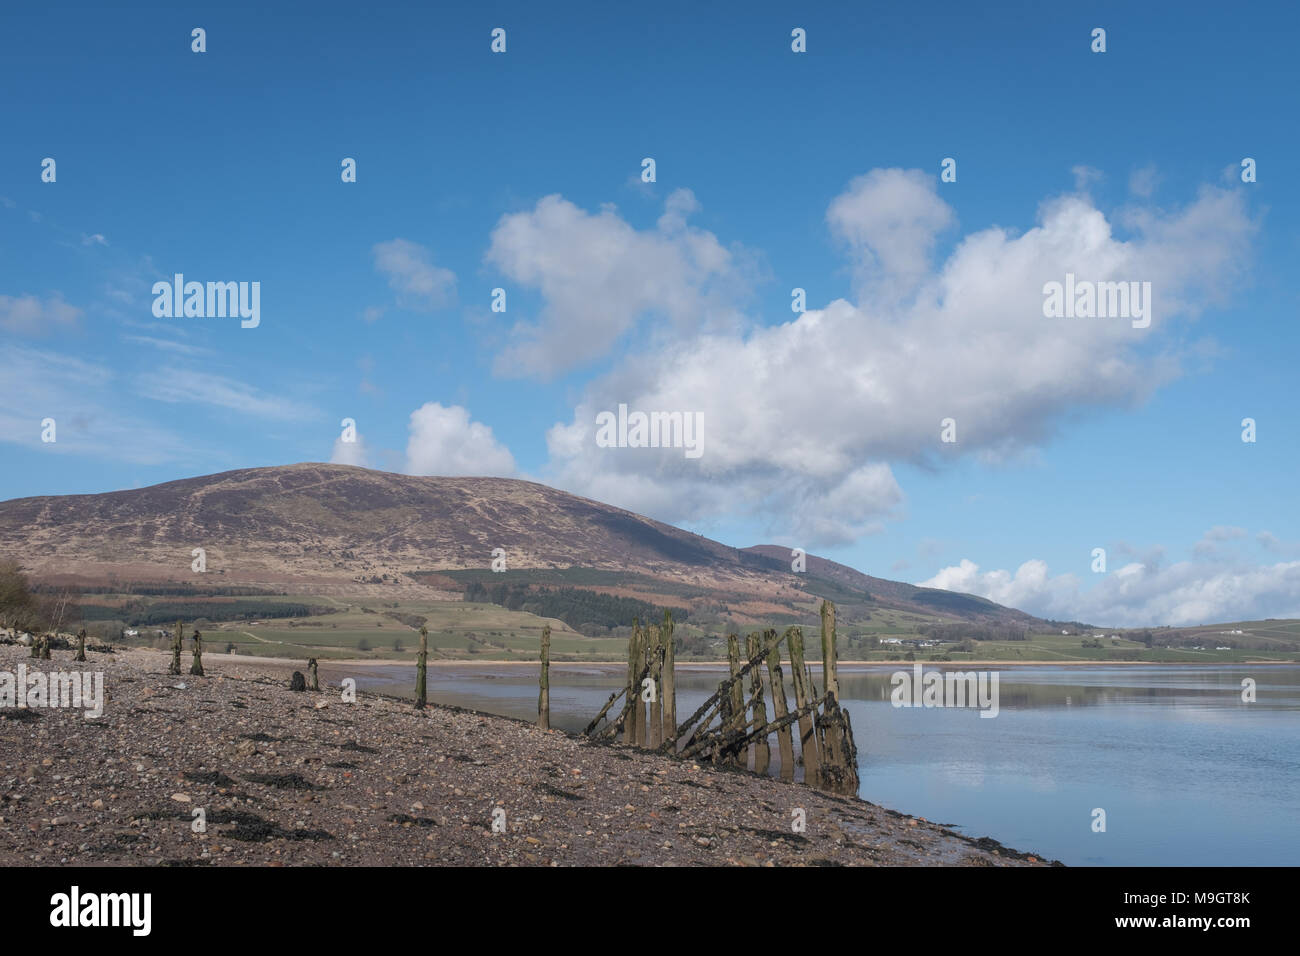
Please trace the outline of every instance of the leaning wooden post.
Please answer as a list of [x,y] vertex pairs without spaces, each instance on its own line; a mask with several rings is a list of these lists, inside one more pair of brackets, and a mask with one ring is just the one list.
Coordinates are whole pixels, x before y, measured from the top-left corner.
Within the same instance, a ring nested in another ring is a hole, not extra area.
[[[733,680],[730,690],[731,714],[730,725],[722,728],[723,735],[746,724],[746,713],[744,693],[742,682],[737,679],[741,667],[738,634],[728,634],[728,655],[731,675]],[[747,757],[737,752],[732,757],[732,761],[747,767]]]
[[548,624],[543,627],[541,638],[538,713],[538,726],[544,730],[549,730],[550,726],[549,675],[549,665],[551,634],[551,628]]
[[202,657],[202,643],[201,632],[196,628],[193,635],[193,656],[190,674],[194,676],[204,676],[201,657]]
[[420,631],[420,648],[417,658],[416,692],[415,709],[420,710],[425,709],[427,702],[427,659],[428,647],[427,642],[428,634],[426,625],[422,625]]
[[181,673],[180,666],[180,658],[182,646],[183,621],[178,619],[172,643],[172,660],[169,669],[169,674],[178,675]]
[[74,657],[74,661],[79,662],[85,662],[87,659],[85,655],[86,632],[84,628],[81,628],[78,633],[78,649],[77,653]]
[[[788,706],[783,683],[779,642],[772,642],[776,634],[775,630],[767,630],[764,635],[764,640],[771,645],[768,653],[767,664],[774,709],[774,722],[779,722],[788,714]],[[778,744],[780,760],[780,773],[783,779],[788,780],[792,779],[794,762],[791,731],[787,722],[778,732]]]
[[[751,693],[754,699],[753,710],[755,727],[764,727],[768,724],[764,695],[761,667],[756,667],[750,672]],[[758,738],[752,746],[754,757],[754,772],[766,775],[770,764],[770,748],[767,736],[763,735]],[[747,654],[751,660],[763,650],[758,632],[752,632],[747,637]]]
[[[787,629],[787,642],[790,653],[792,676],[797,711],[803,712],[814,696],[810,691],[804,659],[804,647],[802,631],[798,626]],[[814,721],[811,716],[802,716],[799,720],[801,753],[805,771],[805,783],[811,786],[818,786],[820,781],[820,757],[816,737]]]
[[647,737],[647,745],[649,749],[657,749],[661,746],[663,738],[663,694],[662,675],[663,659],[661,651],[663,637],[661,628],[656,625],[649,625],[646,629],[647,639],[647,651],[650,662],[650,674],[654,695],[650,704],[649,731]]
[[661,638],[664,648],[663,678],[662,682],[664,738],[670,753],[675,753],[677,720],[675,685],[675,658],[674,623],[670,612],[665,610],[663,624],[661,628]]

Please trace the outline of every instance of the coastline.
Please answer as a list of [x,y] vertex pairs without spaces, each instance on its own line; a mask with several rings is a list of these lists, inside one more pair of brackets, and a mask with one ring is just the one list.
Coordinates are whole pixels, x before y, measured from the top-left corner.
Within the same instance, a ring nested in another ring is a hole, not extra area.
[[[1039,660],[1021,661],[980,660],[960,661],[907,660],[857,661],[840,659],[838,663],[839,668],[864,669],[887,667],[909,667],[917,663],[938,668],[978,667],[991,668],[1042,667],[1140,666],[1199,667],[1297,665],[1300,661],[1261,660],[1223,661],[1191,661]],[[429,668],[491,667],[538,667],[538,660],[502,659],[436,659],[431,657],[427,663]],[[302,669],[306,664],[307,657],[295,657],[225,654],[215,653],[205,654],[205,660],[228,661],[249,665],[261,663]],[[343,665],[354,667],[372,667],[415,666],[415,658],[318,658],[320,667]],[[616,660],[565,660],[552,658],[550,668],[587,668],[604,666],[625,671],[627,665]],[[678,661],[674,665],[679,670],[709,671],[729,668],[727,661]],[[151,653],[166,657],[168,652],[145,648],[130,648],[130,652]],[[815,671],[820,671],[820,662],[808,662]],[[790,661],[783,659],[782,664],[787,666]]]

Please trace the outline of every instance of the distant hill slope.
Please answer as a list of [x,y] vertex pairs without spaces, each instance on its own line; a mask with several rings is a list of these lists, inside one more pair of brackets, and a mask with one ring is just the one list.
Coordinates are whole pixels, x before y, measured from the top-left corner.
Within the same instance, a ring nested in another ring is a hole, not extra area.
[[[985,618],[1004,623],[1043,624],[1041,620],[1018,610],[1005,607],[982,597],[939,589],[924,588],[909,584],[870,576],[845,565],[812,555],[806,555],[806,572],[810,579],[831,581],[853,591],[866,592],[876,599],[891,606],[914,609],[919,613],[945,613],[964,618]],[[788,570],[790,562],[791,549],[774,545],[759,545],[743,549],[747,553],[772,559]]]
[[938,618],[1029,624],[1036,619],[980,598],[879,579],[809,554],[807,574],[791,574],[788,549],[772,546],[738,549],[633,513],[532,482],[512,479],[420,477],[373,471],[345,465],[305,464],[245,469],[110,493],[26,498],[0,502],[0,556],[14,557],[39,576],[129,580],[193,580],[191,549],[205,550],[209,583],[273,583],[329,590],[381,579],[416,588],[411,572],[489,569],[495,548],[503,548],[510,571],[581,568],[624,573],[640,594],[687,585],[701,593],[783,604],[823,596],[908,610]]

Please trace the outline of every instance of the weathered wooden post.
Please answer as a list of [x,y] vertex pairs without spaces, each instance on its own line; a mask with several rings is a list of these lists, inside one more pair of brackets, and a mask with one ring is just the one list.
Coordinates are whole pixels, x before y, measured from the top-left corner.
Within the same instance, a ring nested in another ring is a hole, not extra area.
[[183,620],[177,620],[176,629],[173,635],[172,646],[172,658],[168,674],[177,675],[181,674],[180,663],[180,658],[182,646]]
[[308,660],[308,690],[316,692],[320,691],[317,666],[317,660],[313,658]]
[[823,731],[825,744],[823,773],[825,786],[834,792],[853,793],[857,790],[856,752],[848,719],[839,702],[836,638],[836,609],[832,602],[824,601],[821,608],[824,679],[826,689],[826,703],[823,710]]
[[824,693],[834,695],[838,700],[838,685],[836,639],[836,608],[831,602],[824,600],[820,608],[822,653],[823,661]]
[[189,673],[194,676],[204,676],[201,658],[202,656],[202,643],[201,632],[196,628],[193,635],[193,655],[191,668]]
[[[730,702],[731,720],[723,726],[722,731],[724,735],[746,725],[746,714],[744,692],[742,682],[736,679],[741,669],[738,634],[728,634],[728,655],[731,675],[733,679],[729,692]],[[736,752],[730,761],[745,767],[748,763],[746,754]]]
[[85,662],[87,659],[85,655],[86,633],[85,629],[81,628],[78,633],[78,649],[77,653],[74,657],[74,661],[79,662]]
[[636,704],[638,722],[637,745],[643,749],[648,746],[649,732],[648,712],[650,708],[649,702],[644,699],[645,687],[645,680],[651,677],[649,668],[650,636],[648,628],[638,626],[639,633],[638,646],[638,674],[643,675],[639,683]]
[[57,635],[57,631],[53,633],[45,635],[41,644],[41,652],[40,657],[44,660],[50,660],[51,656],[52,642]]
[[627,716],[624,726],[624,745],[635,746],[638,742],[638,716],[643,710],[640,698],[641,689],[638,680],[642,655],[640,648],[640,624],[634,623],[628,646],[628,695],[625,705]]
[[[775,629],[764,632],[764,640],[772,644],[768,653],[767,664],[774,709],[774,720],[778,722],[788,714],[788,706],[783,683],[783,674],[781,665],[780,642],[772,642],[776,634]],[[783,780],[792,780],[794,763],[792,738],[790,728],[787,723],[778,732],[778,745],[780,760],[780,773]]]
[[838,701],[838,685],[836,615],[835,605],[827,600],[823,600],[820,610],[824,692],[826,697],[826,703],[823,709],[822,733],[825,746],[823,753],[824,776],[828,778],[826,782],[831,788],[838,788],[844,769],[844,749]]
[[662,629],[657,625],[648,625],[646,629],[647,639],[647,651],[650,664],[650,675],[654,695],[649,707],[649,731],[647,737],[647,746],[651,749],[658,749],[663,741],[663,698],[662,675],[663,659],[661,655]]
[[847,713],[839,709],[840,724],[842,731],[842,743],[844,754],[844,770],[841,781],[841,793],[857,795],[860,783],[857,766],[857,750],[852,731],[851,723]]
[[674,624],[670,611],[664,610],[664,622],[661,629],[661,638],[664,648],[664,663],[662,689],[664,713],[663,720],[665,741],[669,743],[669,753],[676,753],[676,734],[677,720],[675,686],[675,655]]
[[[750,673],[751,695],[754,701],[753,706],[754,724],[757,729],[768,725],[761,666],[755,666]],[[761,735],[752,746],[754,757],[754,772],[761,774],[767,773],[770,765],[770,746],[766,735]],[[747,637],[747,654],[751,660],[761,653],[763,645],[757,632],[752,632]]]
[[539,698],[538,705],[538,726],[545,731],[550,729],[549,674],[549,665],[551,634],[551,628],[548,624],[543,627],[541,638],[540,654]]
[[420,631],[420,647],[417,658],[416,692],[415,709],[420,710],[425,709],[427,702],[427,672],[428,634],[426,625],[422,625]]
[[[787,642],[790,652],[792,677],[797,709],[801,712],[815,697],[811,694],[805,663],[802,629],[795,626],[787,629]],[[805,783],[816,788],[820,782],[820,760],[814,722],[811,716],[799,717],[800,745],[805,773]]]
[[32,634],[32,640],[29,655],[30,659],[40,659],[42,651],[42,643],[44,639],[43,634]]

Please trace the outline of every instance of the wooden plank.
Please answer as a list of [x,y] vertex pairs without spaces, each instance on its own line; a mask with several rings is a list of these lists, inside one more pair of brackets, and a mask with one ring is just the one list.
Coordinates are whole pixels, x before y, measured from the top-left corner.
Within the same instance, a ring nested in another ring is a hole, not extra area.
[[647,648],[651,663],[650,677],[653,682],[654,698],[650,704],[649,731],[647,737],[647,746],[651,749],[657,749],[661,746],[663,738],[663,693],[662,680],[663,672],[662,629],[656,625],[649,625],[646,629],[648,640]]
[[822,758],[823,785],[828,789],[843,793],[849,773],[848,760],[845,743],[844,718],[839,702],[837,656],[836,609],[832,602],[824,600],[820,609],[823,664],[823,680],[827,702],[819,722],[820,737],[823,743]]
[[[733,683],[729,692],[730,699],[729,720],[722,730],[724,734],[746,724],[746,716],[743,686],[739,676],[741,666],[738,634],[733,633],[727,636],[728,658]],[[743,767],[748,767],[747,756],[737,756],[733,762]]]
[[614,703],[627,692],[627,685],[612,693],[604,706],[594,719],[586,726],[582,732],[584,736],[589,736],[605,716]]
[[637,712],[639,706],[641,659],[639,652],[639,625],[634,623],[633,630],[628,643],[628,689],[624,712],[620,719],[623,726],[623,744],[630,746],[638,743],[637,730]]
[[[775,720],[779,721],[788,714],[788,705],[783,680],[779,642],[774,641],[776,634],[775,630],[768,630],[763,636],[769,648],[766,659]],[[794,754],[790,726],[786,723],[778,733],[778,748],[780,763],[780,776],[786,780],[793,780]]]
[[790,653],[792,677],[797,711],[803,715],[799,720],[800,749],[805,771],[805,782],[814,787],[820,784],[820,757],[815,724],[808,708],[809,701],[814,699],[809,675],[805,665],[802,629],[795,626],[787,629],[787,643]]
[[836,641],[836,609],[832,602],[824,600],[820,608],[824,690],[826,695],[833,695],[838,700],[839,696]]
[[698,709],[683,723],[678,726],[675,735],[679,738],[691,728],[696,726],[702,716],[709,712],[708,720],[712,720],[713,712],[718,710],[720,701],[729,699],[729,691],[736,681],[745,676],[751,668],[758,666],[766,658],[767,648],[764,648],[763,654],[746,663],[738,675],[726,679],[720,683],[717,691],[702,703]]
[[816,708],[824,703],[824,698],[817,698],[801,708],[788,714],[784,717],[762,726],[740,728],[725,734],[718,733],[700,741],[681,755],[683,759],[696,756],[710,751],[731,750],[744,746],[761,736],[766,736],[810,715]]
[[[750,675],[751,691],[754,700],[753,709],[754,722],[761,727],[768,723],[762,676],[762,667],[753,669]],[[767,774],[770,764],[770,746],[767,738],[763,736],[755,740],[751,747],[753,758],[753,768],[756,773]],[[752,632],[747,637],[747,652],[751,658],[761,655],[760,649],[764,643],[757,632]]]
[[[644,677],[637,688],[636,705],[637,728],[636,741],[638,746],[644,749],[648,747],[649,742],[647,704],[643,697],[645,685]],[[643,664],[645,675],[650,676],[652,667],[649,656],[649,635],[647,629],[638,625],[637,629],[639,633],[638,648],[638,655]]]

